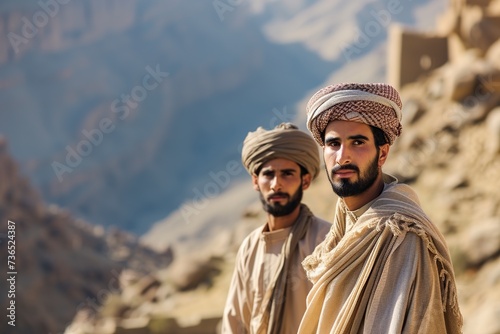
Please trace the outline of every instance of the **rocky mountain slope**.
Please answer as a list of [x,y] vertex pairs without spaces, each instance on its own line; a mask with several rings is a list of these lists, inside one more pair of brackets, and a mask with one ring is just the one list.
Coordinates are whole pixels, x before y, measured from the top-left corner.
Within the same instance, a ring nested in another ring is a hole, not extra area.
[[[491,35],[490,23],[500,17],[500,1],[465,6],[461,1],[454,1],[439,21],[435,34],[447,38],[451,45],[449,61],[435,70],[424,74],[414,81],[401,88],[404,107],[404,133],[392,148],[385,170],[414,187],[419,195],[423,207],[445,236],[451,251],[457,278],[459,300],[464,318],[464,334],[500,334],[500,197],[498,190],[500,167],[500,35]],[[124,317],[113,311],[114,304],[106,303],[94,319],[73,323],[73,333],[90,333],[97,328],[104,333],[119,333],[113,330],[104,331],[105,322],[128,322],[128,330],[138,333],[217,333],[217,320],[222,311],[236,250],[242,239],[249,231],[262,223],[264,218],[256,194],[255,201],[240,212],[239,218],[232,218],[213,227],[214,223],[223,216],[207,211],[205,217],[197,217],[190,222],[183,221],[181,210],[167,222],[184,226],[183,238],[177,241],[180,247],[184,244],[184,254],[191,253],[172,265],[178,270],[153,274],[159,280],[157,291],[140,302],[134,313]],[[305,193],[305,201],[316,214],[326,219],[332,218],[335,200],[325,175],[321,175]],[[245,182],[222,196],[210,199],[210,206],[232,212],[230,208],[246,202],[252,192],[249,182]],[[159,238],[153,239],[152,234],[167,233],[168,227],[158,225],[147,238],[159,244]],[[119,305],[129,305],[123,293],[114,297],[113,302]],[[191,282],[189,289],[173,288],[181,276],[184,283]],[[209,235],[212,242],[205,240],[199,248],[195,246],[200,234]],[[166,287],[175,292],[168,296],[161,292]]]
[[5,139],[0,138],[0,244],[1,248],[0,257],[4,274],[0,284],[0,304],[4,311],[13,304],[15,309],[6,311],[11,318],[0,323],[0,332],[30,334],[62,333],[78,311],[96,312],[101,304],[110,294],[119,292],[121,284],[129,277],[147,277],[148,273],[167,266],[174,260],[171,248],[160,254],[141,244],[136,237],[117,229],[108,229],[73,218],[68,212],[53,205],[47,206],[27,180],[19,171],[19,167],[9,153]]

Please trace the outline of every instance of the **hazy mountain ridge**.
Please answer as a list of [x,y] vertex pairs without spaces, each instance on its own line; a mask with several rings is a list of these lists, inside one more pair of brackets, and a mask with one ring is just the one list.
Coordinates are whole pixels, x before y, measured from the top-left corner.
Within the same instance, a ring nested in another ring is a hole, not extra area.
[[[0,117],[0,131],[10,140],[13,154],[20,162],[24,172],[33,178],[47,200],[68,208],[77,215],[104,225],[115,224],[140,233],[148,228],[148,224],[165,216],[184,200],[192,197],[194,187],[202,187],[209,180],[209,172],[223,169],[226,162],[239,156],[238,146],[232,143],[240,142],[250,127],[268,123],[276,116],[272,110],[287,108],[293,114],[294,97],[324,79],[327,63],[306,52],[298,45],[279,46],[269,43],[256,26],[259,21],[247,17],[244,8],[238,8],[221,23],[211,3],[198,1],[188,5],[178,0],[166,3],[131,1],[124,7],[106,18],[112,22],[123,14],[125,21],[117,25],[106,23],[99,27],[104,14],[116,9],[116,2],[97,4],[91,1],[85,5],[68,3],[29,42],[26,49],[0,67],[0,81],[5,82],[0,92],[0,99],[5,102],[5,111]],[[146,90],[147,98],[131,101],[129,96],[139,96],[144,79],[149,73],[148,68],[167,74],[155,89]],[[30,18],[32,11],[4,12],[4,28],[22,17]],[[100,144],[84,145],[95,130],[102,131],[102,139],[94,139]],[[108,118],[109,133],[103,133],[99,122]],[[44,39],[64,40],[64,44],[52,44]],[[4,40],[2,45],[12,52],[12,47]],[[86,157],[77,151],[90,152]]]
[[[261,125],[272,127],[276,120],[289,121],[296,115],[297,102],[346,62],[342,57],[332,60],[321,59],[323,50],[338,50],[338,44],[325,42],[322,49],[307,50],[306,40],[278,40],[273,22],[287,22],[286,31],[298,33],[307,27],[294,24],[294,17],[314,6],[321,8],[321,2],[300,1],[287,3],[284,7],[273,1],[235,5],[220,18],[212,2],[196,1],[189,4],[181,1],[156,2],[128,1],[124,2],[91,0],[87,2],[60,4],[54,17],[39,5],[10,2],[3,5],[0,17],[1,45],[9,54],[0,57],[0,98],[4,104],[4,111],[0,117],[0,131],[9,139],[13,154],[20,163],[23,171],[32,178],[46,200],[67,208],[78,216],[106,226],[117,225],[139,234],[145,232],[152,223],[163,218],[184,202],[189,201],[211,180],[210,173],[224,170],[228,161],[239,160],[239,146],[247,131]],[[19,45],[20,53],[15,53],[7,35],[11,32],[22,36],[23,24],[44,13],[50,19],[27,42]],[[315,16],[315,20],[323,22],[336,13],[355,13],[364,7],[358,2],[348,11],[345,4],[335,2],[328,5],[331,10]],[[149,68],[166,74],[154,89],[146,90],[143,82]],[[330,30],[333,34],[339,26],[334,25],[313,40],[319,40]],[[108,134],[101,131],[102,120],[108,120]],[[413,2],[411,9],[426,2]],[[381,42],[377,38],[367,49]],[[374,2],[366,1],[370,9]],[[375,67],[384,67],[382,61]]]
[[138,0],[124,0],[92,1],[80,2],[48,0],[39,2],[29,1],[20,2],[8,1],[0,4],[0,31],[6,33],[0,35],[0,64],[16,60],[20,58],[31,50],[38,50],[49,53],[70,49],[78,45],[84,45],[100,39],[105,35],[122,32],[131,27],[134,22],[137,11]]

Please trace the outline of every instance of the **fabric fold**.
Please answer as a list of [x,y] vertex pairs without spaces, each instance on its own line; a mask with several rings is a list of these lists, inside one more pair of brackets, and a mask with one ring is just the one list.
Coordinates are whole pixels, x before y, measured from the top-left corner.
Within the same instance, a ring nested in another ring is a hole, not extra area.
[[[392,182],[359,219],[351,230],[345,231],[346,206],[340,198],[337,204],[334,224],[324,242],[316,247],[315,251],[302,262],[309,278],[314,284],[308,296],[308,306],[298,333],[460,333],[463,321],[459,310],[453,268],[444,238],[421,209],[416,195],[410,187]],[[418,324],[430,324],[436,327],[423,329]],[[380,323],[381,318],[386,319],[387,323]],[[409,258],[407,254],[414,254],[414,258]],[[408,299],[416,305],[407,304]]]
[[[276,276],[273,280],[274,284],[266,293],[261,314],[270,317],[261,322],[261,327],[258,332],[260,333],[277,334],[281,332],[281,324],[288,287],[288,276],[291,259],[295,250],[297,250],[299,241],[304,237],[312,221],[312,214],[306,205],[302,204],[300,214],[283,246],[282,255]],[[267,332],[265,329],[267,326]]]

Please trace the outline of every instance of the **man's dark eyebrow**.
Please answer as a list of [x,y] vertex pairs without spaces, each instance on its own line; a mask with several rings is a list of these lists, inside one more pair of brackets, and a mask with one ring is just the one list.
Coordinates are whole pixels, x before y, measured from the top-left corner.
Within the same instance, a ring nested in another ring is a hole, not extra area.
[[348,139],[353,140],[363,140],[368,141],[369,139],[369,138],[363,135],[359,135],[361,134],[357,135],[349,136]]
[[[359,134],[355,135],[353,135],[348,137],[349,140],[363,140],[368,141],[369,139],[369,138],[363,135]],[[327,144],[335,141],[339,141],[341,139],[338,137],[329,137],[325,138],[325,144]]]
[[[261,171],[261,173],[265,173],[270,172],[275,173],[276,171],[276,170],[270,167],[266,167],[268,168],[263,168]],[[293,168],[286,168],[284,169],[279,170],[277,171],[282,173],[285,172],[297,172],[297,170]]]
[[335,141],[338,141],[341,140],[337,137],[329,137],[325,138],[325,144],[328,144]]
[[289,169],[283,169],[281,170],[282,174],[284,172],[297,172],[297,170],[292,168],[287,168]]
[[262,173],[267,172],[274,172],[274,169],[271,167],[265,167],[261,169],[261,171]]

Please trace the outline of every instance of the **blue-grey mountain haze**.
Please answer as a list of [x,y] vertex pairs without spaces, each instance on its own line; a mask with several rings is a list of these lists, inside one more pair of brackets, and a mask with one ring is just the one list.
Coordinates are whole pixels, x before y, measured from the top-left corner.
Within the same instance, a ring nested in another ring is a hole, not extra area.
[[[296,106],[306,93],[319,86],[347,62],[342,56],[326,60],[302,43],[278,43],[265,36],[264,26],[276,18],[284,19],[294,15],[277,1],[270,1],[261,13],[253,12],[245,1],[225,12],[221,21],[212,1],[89,0],[85,2],[70,1],[59,6],[46,25],[16,47],[9,40],[9,32],[24,36],[19,16],[33,23],[34,14],[44,9],[34,1],[6,1],[0,7],[0,50],[0,98],[2,109],[0,116],[0,133],[7,138],[11,152],[48,202],[68,208],[77,216],[104,226],[114,225],[141,235],[156,221],[166,216],[211,181],[210,173],[224,170],[228,161],[239,160],[239,147],[247,132],[261,125],[270,128],[277,120],[290,121],[297,112]],[[383,10],[387,5],[387,1],[366,1],[353,19],[361,30],[373,11]],[[414,23],[414,9],[428,1],[402,1],[403,11],[393,22]],[[385,28],[351,60],[365,55],[385,41]],[[70,150],[89,152],[71,167],[66,160]],[[96,129],[102,132],[102,139],[97,135],[89,147],[83,144]],[[295,10],[302,10],[319,1],[299,1]],[[126,104],[124,96],[133,93],[141,98]],[[164,74],[159,82],[150,77],[153,70]],[[62,165],[71,168],[71,172],[59,170],[59,178],[54,168]],[[108,134],[101,131],[103,119],[108,119]],[[147,85],[159,84],[155,88],[144,89],[144,78],[148,75]],[[322,20],[336,20],[330,14]],[[380,60],[380,68],[385,68],[384,60]],[[242,171],[235,179],[245,176]],[[340,7],[348,4],[338,1]]]

